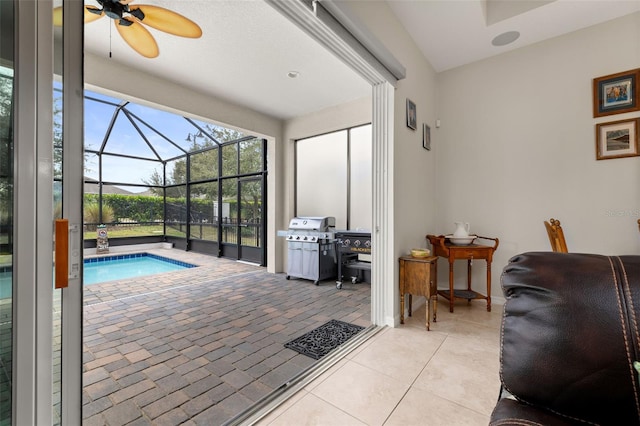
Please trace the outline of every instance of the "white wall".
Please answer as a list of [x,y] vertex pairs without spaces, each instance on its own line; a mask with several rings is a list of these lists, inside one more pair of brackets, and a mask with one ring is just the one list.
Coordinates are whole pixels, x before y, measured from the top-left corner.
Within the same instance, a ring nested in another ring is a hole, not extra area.
[[[352,102],[336,106],[308,115],[299,117],[286,121],[283,128],[283,139],[287,167],[281,175],[283,180],[283,191],[282,196],[283,206],[283,215],[278,218],[277,229],[287,229],[290,219],[295,216],[295,190],[294,186],[295,176],[294,170],[295,158],[294,148],[295,140],[306,138],[359,125],[370,123],[372,119],[372,101],[370,96]],[[287,259],[286,254],[286,245],[283,238],[279,238],[276,242],[278,253],[275,266],[275,272],[284,272]]]
[[[414,247],[426,247],[425,235],[435,227],[435,163],[436,157],[434,151],[428,151],[422,148],[422,124],[427,123],[431,128],[432,144],[437,143],[435,138],[436,98],[436,73],[421,53],[409,35],[398,21],[386,2],[378,1],[345,3],[358,18],[386,47],[406,69],[406,78],[399,81],[395,92],[394,167],[393,171],[395,207],[394,211],[395,225],[394,250],[398,256],[406,254]],[[417,131],[406,127],[406,98],[410,99],[416,104],[417,118]]]
[[[385,1],[346,1],[341,3],[351,11],[363,25],[376,36],[406,69],[406,78],[398,82],[394,97],[395,108],[394,114],[393,161],[392,170],[374,170],[374,173],[391,173],[394,187],[393,194],[388,194],[393,201],[393,229],[389,230],[393,238],[393,258],[387,259],[394,267],[394,282],[382,282],[394,296],[392,308],[385,304],[386,308],[394,310],[383,314],[388,323],[399,324],[398,258],[409,253],[410,249],[416,247],[426,247],[426,234],[436,232],[436,212],[439,206],[435,205],[436,193],[436,155],[434,151],[428,151],[422,148],[422,124],[427,123],[431,128],[432,146],[439,143],[438,136],[435,132],[436,106],[436,73],[421,53],[409,35],[398,21]],[[406,125],[406,98],[410,99],[416,104],[417,114],[417,130],[411,130]]]
[[260,136],[268,136],[277,137],[281,135],[282,121],[230,102],[212,97],[158,77],[140,72],[104,58],[86,52],[85,57],[85,83],[115,93],[123,95],[128,99],[144,104],[151,104],[155,107],[180,114],[187,113],[206,120],[237,128],[241,130],[256,133]]
[[[443,123],[433,136],[433,151],[436,157],[437,219],[434,230],[440,233],[450,233],[454,231],[453,221],[470,221],[472,233],[499,238],[500,242],[492,267],[493,296],[501,296],[500,273],[510,257],[518,253],[550,249],[543,221],[553,217],[561,220],[570,252],[584,252],[606,254],[640,254],[640,237],[636,220],[640,217],[640,157],[595,161],[595,123],[640,116],[640,112],[592,118],[592,79],[598,77],[640,67],[640,12],[632,15],[446,72],[438,74],[438,116]],[[474,262],[474,289],[484,292],[484,262]],[[456,265],[456,280],[463,288],[465,276],[464,265]],[[440,273],[440,286],[446,288],[446,274]],[[446,271],[446,263],[441,260],[440,271]]]

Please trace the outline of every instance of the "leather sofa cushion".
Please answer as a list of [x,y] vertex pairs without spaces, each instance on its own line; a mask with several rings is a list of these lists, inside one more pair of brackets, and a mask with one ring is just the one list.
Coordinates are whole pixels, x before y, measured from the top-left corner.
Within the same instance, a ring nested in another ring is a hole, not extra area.
[[600,255],[545,252],[532,252],[514,256],[503,270],[502,287],[506,298],[501,335],[501,378],[504,388],[519,400],[533,407],[543,409],[571,420],[607,424],[640,424],[640,389],[637,375],[632,365],[634,360],[640,360],[640,256],[609,257]]

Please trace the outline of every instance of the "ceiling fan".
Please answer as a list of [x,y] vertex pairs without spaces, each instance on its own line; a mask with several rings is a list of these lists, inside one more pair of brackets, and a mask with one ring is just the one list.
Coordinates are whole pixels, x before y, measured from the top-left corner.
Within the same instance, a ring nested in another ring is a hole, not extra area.
[[[194,22],[182,15],[162,7],[151,5],[129,5],[134,0],[95,0],[100,4],[101,8],[87,4],[84,9],[84,23],[90,23],[106,15],[113,20],[116,28],[127,44],[144,57],[154,58],[159,55],[158,46],[154,38],[144,25],[174,35],[191,38],[199,38],[202,34],[201,28]],[[54,11],[54,25],[62,26],[62,7],[56,7]]]

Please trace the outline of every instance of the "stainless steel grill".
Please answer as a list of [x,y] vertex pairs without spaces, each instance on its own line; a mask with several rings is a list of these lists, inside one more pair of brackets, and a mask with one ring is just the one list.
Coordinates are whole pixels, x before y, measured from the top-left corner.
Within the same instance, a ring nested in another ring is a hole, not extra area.
[[336,277],[336,261],[334,240],[335,230],[335,217],[294,217],[289,224],[289,229],[285,231],[278,231],[278,236],[285,236],[288,246],[287,279],[294,277],[312,280],[317,286],[321,280]]

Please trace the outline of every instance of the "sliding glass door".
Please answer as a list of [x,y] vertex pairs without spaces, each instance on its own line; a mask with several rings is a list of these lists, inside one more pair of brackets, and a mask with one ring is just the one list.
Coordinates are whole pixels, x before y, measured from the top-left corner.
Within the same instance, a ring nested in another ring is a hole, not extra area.
[[[0,5],[0,267],[0,311],[1,318],[0,383],[0,424],[81,424],[82,355],[81,344],[82,314],[82,248],[81,229],[83,156],[82,151],[82,43],[83,3],[70,0],[54,1],[48,0],[31,1],[1,0]],[[66,220],[59,223],[53,221],[57,218]]]
[[1,1],[0,6],[0,162],[0,424],[10,424],[13,412],[12,408],[13,396],[12,388],[13,360],[13,204],[13,177],[14,165],[13,148],[14,60],[13,56],[14,24],[13,2]]

